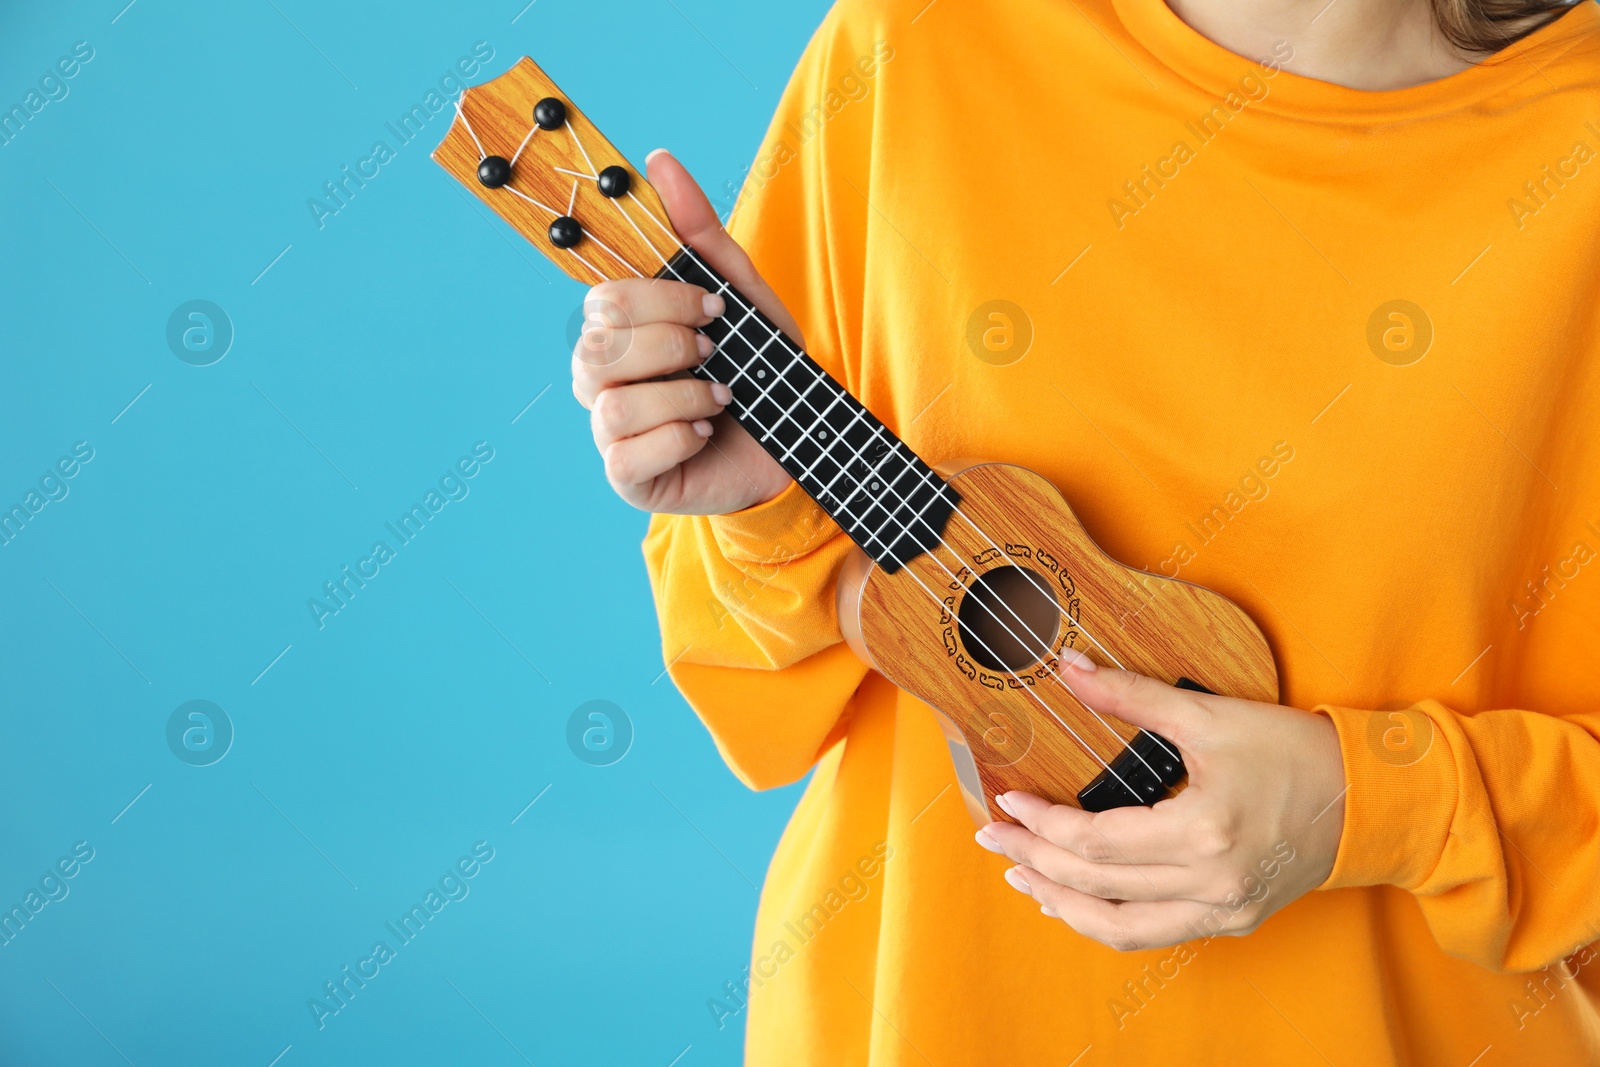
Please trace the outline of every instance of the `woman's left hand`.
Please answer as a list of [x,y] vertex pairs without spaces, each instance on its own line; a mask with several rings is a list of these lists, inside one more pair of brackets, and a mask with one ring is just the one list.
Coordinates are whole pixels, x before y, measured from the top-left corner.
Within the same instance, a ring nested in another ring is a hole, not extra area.
[[994,822],[978,832],[977,843],[1018,863],[1004,874],[1009,884],[1036,899],[1044,913],[1107,945],[1123,951],[1167,946],[1219,934],[1241,936],[1252,932],[1271,914],[1324,882],[1333,868],[1342,829],[1345,780],[1336,729],[1327,717],[1287,708],[1177,689],[1141,675],[1064,663],[1061,676],[1085,705],[1157,734],[1176,745],[1187,767],[1188,788],[1152,807],[1132,806],[1090,813],[1016,790],[996,797],[998,805],[1022,824]]

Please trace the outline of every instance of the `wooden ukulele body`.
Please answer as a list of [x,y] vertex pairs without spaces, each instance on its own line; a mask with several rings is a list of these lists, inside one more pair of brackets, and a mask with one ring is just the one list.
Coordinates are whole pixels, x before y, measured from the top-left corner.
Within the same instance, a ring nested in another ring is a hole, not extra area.
[[1023,789],[1056,803],[1092,808],[1079,795],[1098,780],[1102,790],[1139,729],[1102,712],[1097,717],[1072,695],[1057,670],[1060,655],[1080,650],[1101,665],[1120,667],[1173,684],[1246,699],[1277,703],[1276,664],[1264,636],[1241,608],[1207,588],[1124,566],[1099,549],[1052,483],[1026,468],[997,462],[939,467],[962,500],[943,532],[942,545],[889,574],[858,549],[841,576],[838,592],[839,619],[847,642],[873,669],[934,708],[946,737],[965,804],[977,824],[1010,819],[992,802],[996,793]]

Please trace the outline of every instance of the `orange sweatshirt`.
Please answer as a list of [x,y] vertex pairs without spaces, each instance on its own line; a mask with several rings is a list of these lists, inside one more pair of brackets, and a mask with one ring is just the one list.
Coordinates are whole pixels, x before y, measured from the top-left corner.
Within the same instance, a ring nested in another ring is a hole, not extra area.
[[[1600,1062],[1600,862],[1600,232],[1600,10],[1586,1],[1524,42],[1459,75],[1408,90],[1362,93],[1280,71],[1294,42],[1255,62],[1210,44],[1157,0],[845,0],[808,47],[748,179],[732,228],[801,324],[810,351],[924,458],[991,458],[1030,466],[1058,484],[1095,539],[1123,563],[1196,581],[1235,599],[1260,623],[1279,658],[1284,703],[1333,717],[1349,781],[1344,832],[1333,876],[1249,935],[1123,955],[1076,934],[1001,881],[1007,861],[978,849],[932,712],[867,669],[840,641],[831,588],[849,543],[798,490],[729,517],[655,517],[645,544],[671,673],[741,780],[763,789],[813,775],[769,868],[752,947],[746,1048],[752,1064],[1568,1064]],[[745,1010],[736,998],[711,1003],[713,1015]]]

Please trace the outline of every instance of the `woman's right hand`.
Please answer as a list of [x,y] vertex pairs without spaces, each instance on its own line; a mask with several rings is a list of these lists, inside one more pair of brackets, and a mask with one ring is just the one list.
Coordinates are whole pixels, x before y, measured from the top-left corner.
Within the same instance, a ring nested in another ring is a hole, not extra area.
[[[683,282],[649,279],[607,281],[593,287],[585,300],[585,325],[572,357],[573,393],[590,412],[594,440],[603,457],[608,481],[621,498],[639,509],[657,513],[726,514],[775,498],[793,481],[788,474],[724,408],[732,397],[726,386],[703,381],[686,374],[711,354],[711,341],[696,330],[724,313],[724,298]],[[662,149],[647,158],[647,175],[660,196],[675,232],[697,253],[796,342],[803,345],[797,323],[754,269],[747,255],[723,229],[714,209],[683,166]]]

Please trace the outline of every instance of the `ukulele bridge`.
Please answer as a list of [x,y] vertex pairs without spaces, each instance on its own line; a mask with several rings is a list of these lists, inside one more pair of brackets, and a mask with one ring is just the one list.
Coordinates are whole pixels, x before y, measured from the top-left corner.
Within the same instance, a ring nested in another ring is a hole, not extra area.
[[1079,806],[1085,811],[1098,812],[1113,808],[1139,805],[1150,806],[1165,798],[1169,790],[1184,778],[1186,769],[1176,746],[1158,735],[1142,730],[1120,755],[1087,786],[1078,793]]
[[[1116,760],[1077,795],[1083,810],[1094,812],[1132,805],[1152,805],[1165,797],[1168,791],[1185,777],[1186,769],[1176,745],[1158,735],[1142,730],[1138,736]],[[1185,676],[1175,680],[1174,687],[1215,695],[1214,691]]]

